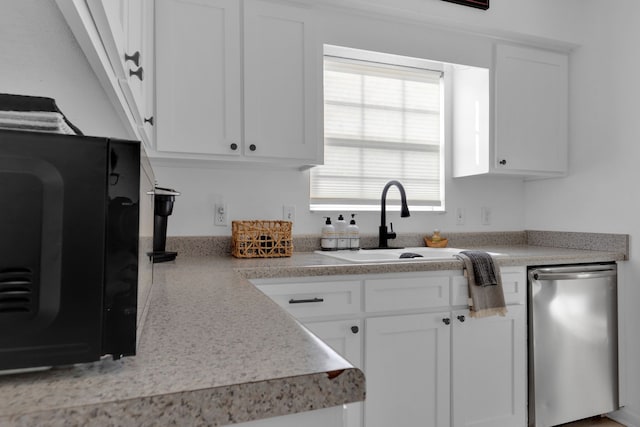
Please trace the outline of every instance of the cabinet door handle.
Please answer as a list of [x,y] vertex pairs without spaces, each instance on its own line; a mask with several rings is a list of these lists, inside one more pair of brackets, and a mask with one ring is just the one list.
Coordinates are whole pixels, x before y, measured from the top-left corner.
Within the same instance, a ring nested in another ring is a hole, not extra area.
[[304,299],[291,299],[289,300],[289,304],[294,304],[309,303],[313,303],[324,302],[324,299],[322,298],[314,297],[316,298]]
[[238,146],[236,143],[231,143],[230,145],[230,149],[234,151],[237,150]]
[[134,76],[138,77],[140,81],[143,81],[143,67],[139,67],[136,71],[129,70],[129,76]]
[[499,161],[499,164],[502,165],[506,165],[507,162],[506,159],[503,159]]
[[138,51],[137,50],[134,54],[130,55],[129,55],[126,53],[125,52],[124,59],[125,57],[125,62],[130,61],[132,61],[138,68],[139,64],[140,56],[140,52]]
[[443,318],[442,320],[445,325],[449,325],[451,321],[450,318]]
[[154,124],[154,117],[152,116],[148,118],[144,118],[144,123],[149,123],[152,127]]
[[460,322],[464,322],[466,319],[464,315],[458,315],[457,318]]
[[255,144],[251,144],[249,147],[250,151],[256,151],[256,147],[257,148]]
[[357,334],[359,331],[359,327],[354,325],[355,326],[351,326],[351,328],[350,328],[353,334]]

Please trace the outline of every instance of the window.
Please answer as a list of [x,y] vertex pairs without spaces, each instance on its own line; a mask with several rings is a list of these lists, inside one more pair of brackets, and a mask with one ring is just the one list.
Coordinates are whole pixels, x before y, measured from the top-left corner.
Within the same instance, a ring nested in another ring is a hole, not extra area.
[[[424,68],[429,62],[415,59],[350,49],[329,47],[325,50],[324,65],[324,102],[325,164],[312,169],[310,184],[311,210],[379,210],[382,188],[391,179],[398,179],[405,187],[411,210],[442,210],[444,206],[442,151],[442,70]],[[393,191],[389,193],[390,207],[399,199],[399,193]],[[369,56],[374,60],[361,60]]]

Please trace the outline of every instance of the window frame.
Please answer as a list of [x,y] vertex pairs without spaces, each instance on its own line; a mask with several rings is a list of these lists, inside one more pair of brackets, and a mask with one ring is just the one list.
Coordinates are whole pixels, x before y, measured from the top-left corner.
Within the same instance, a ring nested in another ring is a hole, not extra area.
[[[323,53],[322,64],[326,56],[377,63],[385,66],[395,66],[417,68],[441,72],[440,95],[440,102],[439,169],[440,205],[413,204],[409,195],[409,208],[413,211],[444,212],[446,196],[445,189],[446,150],[447,120],[447,112],[450,107],[448,101],[450,99],[449,94],[450,80],[447,72],[449,68],[446,63],[418,58],[332,45],[325,44]],[[352,203],[313,203],[310,195],[310,212],[342,211],[346,210],[360,212],[379,211],[379,202],[364,204]],[[389,211],[400,211],[400,202],[389,199],[386,206]],[[322,103],[324,110],[324,92],[323,90]],[[322,126],[324,129],[324,119]],[[395,178],[390,176],[390,180]]]

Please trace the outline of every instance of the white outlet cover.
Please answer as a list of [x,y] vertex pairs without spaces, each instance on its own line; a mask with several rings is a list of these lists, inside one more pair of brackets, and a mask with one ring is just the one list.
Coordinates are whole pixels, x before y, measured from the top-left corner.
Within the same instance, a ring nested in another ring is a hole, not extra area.
[[215,203],[214,208],[214,225],[219,226],[228,226],[228,212],[227,205],[223,203]]

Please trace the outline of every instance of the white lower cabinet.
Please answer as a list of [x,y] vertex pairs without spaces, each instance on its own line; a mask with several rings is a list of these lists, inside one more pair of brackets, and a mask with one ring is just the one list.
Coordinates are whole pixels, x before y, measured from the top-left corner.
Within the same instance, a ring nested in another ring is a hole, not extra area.
[[[362,358],[362,327],[360,319],[350,319],[346,320],[311,322],[306,322],[305,326],[312,332],[330,346],[338,353],[358,368],[363,369]],[[363,408],[363,404],[359,402],[345,405],[343,409],[343,421],[345,426],[350,427],[355,427],[362,426]]]
[[510,305],[506,317],[492,317],[479,319],[469,318],[467,309],[453,312],[451,357],[452,363],[452,427],[514,427],[526,425],[526,374],[527,370],[526,355],[526,305]]
[[266,279],[253,281],[261,290],[298,318],[315,334],[355,366],[363,369],[366,379],[366,402],[347,406],[344,413],[344,425],[350,427],[471,427],[526,427],[527,377],[526,348],[526,269],[522,267],[504,267],[502,273],[508,311],[506,317],[471,318],[465,306],[467,298],[466,280],[460,271],[439,271],[351,276],[285,279]]
[[365,407],[365,426],[370,427],[382,427],[449,426],[450,414],[450,352],[449,348],[451,329],[441,321],[448,313],[426,313],[409,315],[366,318],[365,348],[366,362],[365,373],[367,388]]
[[240,427],[341,427],[346,426],[343,422],[340,408],[334,407],[297,413],[288,415],[269,418],[236,424],[233,426]]

